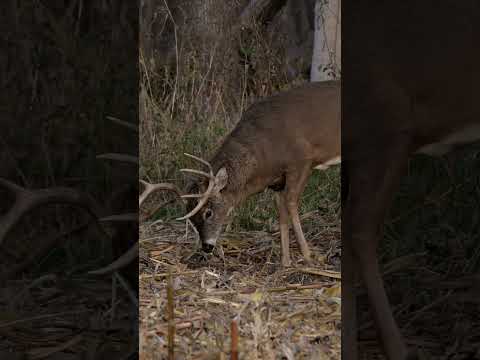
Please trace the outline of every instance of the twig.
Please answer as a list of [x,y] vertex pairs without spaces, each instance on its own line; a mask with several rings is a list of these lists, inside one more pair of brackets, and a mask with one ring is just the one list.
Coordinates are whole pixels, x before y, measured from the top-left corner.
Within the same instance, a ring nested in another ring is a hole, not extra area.
[[175,85],[173,91],[172,97],[171,112],[171,119],[173,119],[176,98],[178,85],[179,73],[179,47],[178,42],[177,25],[170,9],[166,0],[164,0],[164,4],[170,18],[173,24],[175,42],[176,60],[176,64]]
[[168,278],[167,291],[167,304],[168,326],[168,360],[174,360],[174,342],[175,332],[174,309],[174,296],[173,283],[172,274],[171,271]]
[[[164,277],[168,277],[172,274],[168,273],[158,273],[156,274],[144,274],[140,275],[140,279],[146,279],[153,278],[155,279]],[[193,275],[198,273],[200,271],[196,270],[193,270],[189,271],[180,272],[174,273],[178,276],[185,275]]]
[[319,289],[323,288],[328,284],[322,283],[316,283],[318,284],[302,285],[295,285],[295,284],[284,286],[286,287],[271,288],[266,291],[268,292],[275,292],[294,291],[312,289]]
[[336,279],[341,279],[341,273],[333,271],[324,270],[320,270],[308,268],[302,268],[301,270],[300,268],[300,272],[313,275],[316,275],[328,277]]
[[231,360],[238,360],[238,326],[236,321],[234,318],[231,323]]
[[[192,319],[186,320],[179,320],[179,321],[175,323],[175,330],[177,331],[187,329],[194,326],[196,321],[203,321],[210,318],[209,314],[205,315],[201,315],[190,318]],[[168,325],[166,330],[165,327],[159,327],[155,329],[152,333],[157,333],[155,334],[161,335],[168,334]]]
[[60,312],[51,314],[47,314],[35,316],[23,319],[21,319],[0,323],[0,329],[9,327],[20,324],[25,323],[34,322],[32,321],[40,320],[57,317],[62,317],[66,315],[76,315],[90,312],[90,310],[75,310],[77,311],[72,311]]

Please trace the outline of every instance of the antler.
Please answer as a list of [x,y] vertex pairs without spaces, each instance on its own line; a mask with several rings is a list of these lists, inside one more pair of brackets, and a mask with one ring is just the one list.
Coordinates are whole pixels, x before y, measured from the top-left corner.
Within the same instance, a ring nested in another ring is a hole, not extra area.
[[180,196],[183,198],[201,198],[194,209],[184,216],[176,219],[177,220],[185,220],[195,215],[205,204],[208,200],[214,187],[214,183],[215,177],[210,163],[200,158],[190,154],[184,152],[184,155],[194,159],[200,162],[208,167],[209,173],[204,172],[199,170],[189,169],[181,169],[180,172],[186,172],[207,177],[209,179],[209,183],[206,191],[202,194],[190,194]]
[[72,188],[60,187],[32,190],[26,189],[7,180],[0,178],[0,186],[10,190],[15,196],[15,203],[7,214],[0,221],[0,245],[13,228],[26,214],[34,209],[47,204],[69,204],[78,206],[84,209],[96,219],[97,219],[100,212],[98,207],[94,201],[90,197],[83,193]]
[[165,183],[151,184],[143,180],[139,181],[144,185],[145,189],[139,197],[139,206],[153,193],[158,191],[165,190],[175,192],[181,199],[192,198],[199,198],[200,200],[194,209],[184,216],[176,219],[177,220],[184,220],[189,218],[196,214],[206,203],[214,187],[214,180],[215,178],[210,163],[200,158],[185,152],[185,155],[198,161],[207,166],[210,172],[208,173],[198,170],[185,168],[179,170],[182,172],[186,172],[207,177],[209,180],[209,184],[205,193],[201,194],[182,194],[180,190],[174,185],[170,183]]
[[184,197],[183,196],[181,192],[174,184],[168,183],[164,183],[152,184],[147,182],[143,180],[139,180],[145,188],[139,198],[139,206],[143,205],[142,204],[147,198],[149,196],[153,193],[158,191],[163,190],[171,191],[175,193],[180,197]]
[[[109,274],[125,266],[138,257],[139,245],[137,241],[133,246],[118,258],[114,261],[108,265],[102,268],[89,272],[89,274],[94,275],[102,275]],[[155,192],[164,190],[174,192],[177,196],[181,197],[183,196],[181,192],[174,184],[168,183],[162,183],[152,184],[147,182],[143,180],[139,180],[144,187],[144,191],[142,193],[139,198],[139,207],[143,204],[148,197]],[[139,220],[137,219],[130,218],[130,219],[116,217],[116,218],[109,217],[101,220],[105,221],[110,221]]]
[[119,257],[119,258],[108,265],[100,269],[92,271],[89,271],[89,274],[94,275],[103,275],[111,273],[127,265],[131,262],[138,257],[139,243],[137,242],[132,246],[131,246],[129,250]]
[[[200,199],[196,207],[186,215],[176,220],[184,220],[189,218],[196,214],[206,203],[214,187],[214,179],[215,179],[211,165],[206,161],[193,155],[185,153],[185,155],[198,161],[207,166],[210,172],[208,173],[199,170],[189,169],[181,169],[182,172],[188,172],[197,175],[206,176],[209,180],[209,184],[205,193],[201,194],[191,194],[183,195],[179,189],[174,184],[168,183],[162,183],[152,184],[143,180],[139,180],[145,188],[139,198],[139,207],[143,204],[148,197],[155,192],[164,190],[173,192],[182,199],[191,198],[200,198]],[[103,275],[111,273],[125,266],[138,257],[138,252],[139,246],[137,242],[126,252],[113,262],[102,268],[94,271],[90,271],[89,274],[96,275]]]

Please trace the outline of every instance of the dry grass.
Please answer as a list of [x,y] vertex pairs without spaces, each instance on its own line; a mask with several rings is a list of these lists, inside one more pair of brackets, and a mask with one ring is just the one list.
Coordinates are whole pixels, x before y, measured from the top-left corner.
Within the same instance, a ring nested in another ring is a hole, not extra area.
[[225,359],[229,357],[231,342],[230,324],[234,318],[238,322],[239,338],[239,359],[338,359],[340,352],[340,333],[339,226],[321,226],[326,222],[316,213],[317,226],[305,229],[316,260],[316,267],[303,267],[298,248],[293,248],[293,259],[297,266],[289,269],[282,269],[280,265],[280,247],[279,234],[262,232],[225,233],[215,254],[206,255],[197,249],[195,232],[186,231],[185,225],[166,222],[146,223],[141,228],[140,303],[140,359],[166,359],[168,348],[167,286],[170,273],[173,279],[175,318],[175,359]]
[[[433,159],[419,156],[411,160],[409,172],[403,179],[385,229],[385,237],[380,250],[388,296],[393,306],[395,317],[408,344],[419,349],[424,359],[446,359],[459,360],[480,358],[479,347],[480,339],[479,296],[480,286],[478,275],[480,267],[480,248],[478,227],[480,194],[478,190],[479,171],[478,160],[479,146],[473,145],[452,154],[450,164],[443,159]],[[367,298],[364,292],[358,300],[361,304],[360,335],[366,359],[382,359],[371,316],[367,307]]]
[[[231,320],[238,319],[240,341],[239,352],[242,359],[299,358],[322,359],[322,354],[339,358],[339,318],[331,319],[340,310],[332,299],[338,290],[338,281],[327,276],[307,273],[300,267],[283,271],[279,265],[279,237],[274,226],[276,215],[269,194],[261,194],[238,210],[232,231],[224,235],[220,250],[214,255],[203,257],[198,254],[192,230],[186,237],[184,226],[166,222],[167,218],[180,214],[182,209],[169,206],[158,215],[164,220],[155,229],[143,224],[141,245],[148,263],[141,269],[140,306],[141,356],[146,359],[166,358],[168,341],[167,292],[168,274],[172,273],[175,292],[175,348],[178,359],[229,358]],[[478,226],[478,160],[472,159],[470,165],[459,160],[456,179],[450,179],[438,163],[431,169],[423,163],[419,167],[432,172],[410,182],[408,192],[403,187],[394,218],[401,217],[388,225],[380,253],[385,270],[389,297],[402,331],[410,344],[420,346],[426,358],[468,359],[479,342],[478,296],[473,296],[476,286],[465,286],[463,293],[449,293],[455,287],[438,288],[444,279],[473,275],[479,268]],[[140,149],[141,161],[140,176],[151,181],[173,181],[181,186],[185,180],[175,170],[189,164],[180,154],[187,152],[208,158],[222,137],[232,128],[248,105],[260,98],[296,85],[306,79],[287,80],[281,48],[257,26],[247,33],[237,34],[220,31],[223,36],[205,40],[195,34],[195,28],[179,28],[176,65],[154,68],[141,61],[143,97],[141,103],[145,116],[141,121]],[[302,200],[302,214],[313,214],[313,221],[303,221],[307,239],[313,247],[319,261],[315,271],[340,270],[331,261],[340,237],[338,216],[340,173],[313,176]],[[366,359],[382,359],[364,293],[360,299],[361,344]],[[322,218],[317,211],[323,204],[333,227],[321,228]],[[465,189],[455,190],[460,179],[467,182]],[[232,18],[219,7],[220,19]],[[460,229],[453,234],[449,228]]]
[[80,275],[66,278],[56,274],[47,274],[35,279],[26,277],[11,283],[0,291],[0,305],[2,309],[0,329],[0,358],[5,359],[61,359],[96,358],[109,358],[113,356],[120,358],[136,351],[135,336],[132,336],[131,329],[135,328],[132,324],[136,322],[136,315],[125,291],[118,279],[113,283],[108,279],[104,280]]
[[[282,269],[280,265],[280,238],[275,207],[270,193],[266,192],[249,200],[237,210],[233,224],[224,234],[214,254],[204,254],[199,250],[194,231],[184,225],[166,220],[181,213],[185,210],[171,202],[157,213],[160,222],[142,224],[140,235],[141,260],[140,267],[140,359],[168,359],[168,342],[174,341],[175,359],[231,359],[232,333],[238,329],[238,340],[233,336],[233,345],[238,341],[238,359],[337,359],[340,355],[340,272],[339,169],[314,175],[306,188],[301,207],[303,229],[316,258],[316,265],[310,268],[303,266],[293,232],[291,236],[292,254],[296,268]],[[230,131],[250,104],[258,99],[295,86],[307,79],[287,80],[287,67],[282,53],[281,40],[266,34],[261,25],[236,33],[230,32],[228,19],[233,19],[241,1],[232,7],[211,7],[214,27],[223,29],[213,34],[204,34],[192,25],[177,27],[175,64],[154,66],[140,57],[142,77],[140,104],[140,177],[151,182],[174,182],[181,188],[185,181],[177,169],[191,165],[181,154],[187,152],[207,159],[224,135]],[[174,322],[169,321],[168,288],[170,273],[173,291]],[[151,203],[163,204],[166,195],[161,194],[159,199],[150,199]],[[168,20],[169,12],[161,8],[158,16]],[[175,324],[174,340],[171,335]]]
[[[205,30],[203,26],[195,25],[195,19],[190,19],[187,25],[178,24],[177,32],[173,35],[164,34],[165,37],[174,36],[176,58],[174,63],[166,64],[156,64],[144,58],[141,50],[140,62],[141,80],[140,111],[140,177],[150,179],[174,179],[180,183],[184,180],[175,177],[175,170],[184,165],[183,151],[208,158],[223,136],[232,129],[248,106],[258,99],[305,81],[305,79],[296,79],[293,83],[287,80],[287,67],[282,52],[280,41],[266,33],[260,25],[246,31],[233,31],[230,25],[239,10],[238,3],[246,1],[235,2],[236,6],[231,6],[227,2],[218,0],[212,8],[211,23],[206,28],[222,29],[213,33]],[[156,17],[170,21],[170,14],[168,10],[161,7]],[[158,61],[164,58],[159,54]]]

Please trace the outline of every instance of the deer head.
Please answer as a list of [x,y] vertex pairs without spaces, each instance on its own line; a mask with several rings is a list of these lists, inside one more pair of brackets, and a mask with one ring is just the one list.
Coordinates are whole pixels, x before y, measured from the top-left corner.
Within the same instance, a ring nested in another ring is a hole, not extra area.
[[207,251],[211,251],[215,245],[224,225],[228,222],[230,213],[232,212],[234,205],[234,197],[229,195],[226,189],[228,182],[228,172],[226,168],[222,166],[214,175],[211,165],[204,160],[189,154],[184,154],[208,166],[209,172],[207,173],[202,171],[190,169],[180,169],[184,172],[188,172],[201,177],[201,179],[190,183],[187,187],[187,191],[190,195],[183,195],[182,198],[187,198],[187,208],[188,214],[178,219],[179,220],[190,219],[198,232],[203,249]]

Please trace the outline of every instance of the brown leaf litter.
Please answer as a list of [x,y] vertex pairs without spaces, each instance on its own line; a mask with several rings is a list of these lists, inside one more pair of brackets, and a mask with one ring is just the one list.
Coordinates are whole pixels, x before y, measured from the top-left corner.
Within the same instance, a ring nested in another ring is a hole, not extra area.
[[[340,232],[339,226],[307,231],[306,235],[315,257],[315,266],[303,266],[300,254],[293,237],[291,241],[293,259],[297,266],[283,270],[280,264],[280,235],[263,232],[225,233],[213,254],[205,254],[199,249],[194,232],[190,228],[178,223],[158,222],[141,224],[140,245],[141,252],[140,269],[140,359],[168,359],[168,342],[173,340],[174,359],[231,359],[232,338],[231,329],[238,333],[238,337],[234,334],[233,351],[238,354],[238,359],[340,359],[341,333],[341,304],[340,297],[341,289],[338,257]],[[173,290],[173,320],[167,314],[167,289],[170,276]],[[174,338],[171,332],[174,325]]]

